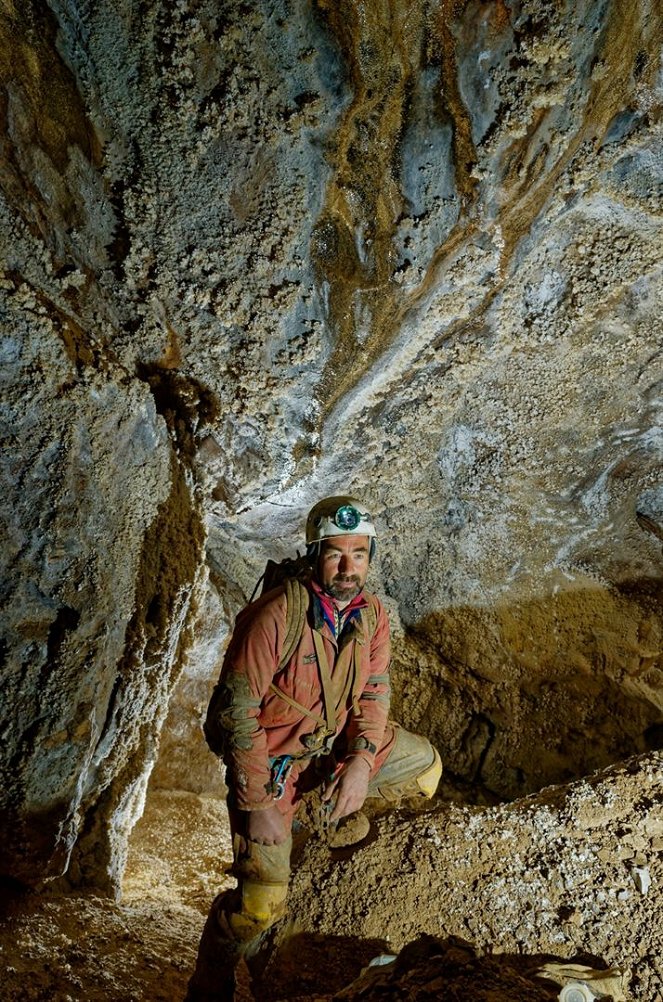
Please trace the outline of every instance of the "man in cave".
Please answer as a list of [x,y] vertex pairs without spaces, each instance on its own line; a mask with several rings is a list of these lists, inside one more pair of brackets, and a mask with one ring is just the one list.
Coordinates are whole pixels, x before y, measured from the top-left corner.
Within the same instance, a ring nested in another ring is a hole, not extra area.
[[388,617],[379,599],[364,588],[376,544],[375,526],[366,508],[356,498],[328,497],[312,507],[305,526],[309,574],[302,580],[290,576],[240,612],[207,713],[205,735],[212,750],[224,758],[237,889],[220,894],[213,903],[202,936],[195,973],[190,980],[186,1002],[226,1002],[234,997],[236,964],[243,955],[251,967],[265,943],[267,931],[284,915],[289,876],[293,818],[304,791],[320,788],[331,828],[361,809],[367,796],[397,803],[402,797],[433,797],[442,772],[441,757],[426,738],[408,732],[388,719],[390,642]]

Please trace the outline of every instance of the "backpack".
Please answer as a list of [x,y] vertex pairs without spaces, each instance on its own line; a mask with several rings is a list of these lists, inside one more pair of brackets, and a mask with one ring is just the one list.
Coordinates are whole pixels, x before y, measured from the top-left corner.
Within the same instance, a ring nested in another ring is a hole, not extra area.
[[254,601],[258,588],[262,582],[261,596],[281,585],[285,585],[286,607],[286,629],[282,656],[277,670],[282,670],[289,661],[298,645],[304,630],[309,602],[309,595],[306,585],[310,579],[312,568],[308,557],[300,555],[298,550],[296,558],[286,558],[279,562],[268,559],[264,572],[255,585],[249,604]]

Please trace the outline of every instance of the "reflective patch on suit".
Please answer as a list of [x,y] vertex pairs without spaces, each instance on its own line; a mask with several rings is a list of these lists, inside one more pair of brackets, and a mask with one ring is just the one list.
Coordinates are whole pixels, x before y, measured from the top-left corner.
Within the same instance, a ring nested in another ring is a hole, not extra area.
[[349,749],[352,752],[356,752],[364,750],[368,751],[370,754],[375,755],[377,749],[376,745],[368,740],[365,736],[362,735],[351,742]]
[[316,655],[314,651],[313,653],[305,655],[302,660],[304,664],[311,664],[316,662]]
[[218,699],[215,708],[215,723],[223,732],[224,744],[230,749],[250,750],[253,746],[253,739],[259,728],[256,716],[251,715],[251,711],[260,709],[260,700],[253,696],[247,676],[239,673],[229,673],[220,682],[218,688]]
[[390,703],[390,692],[382,693],[376,693],[364,692],[360,697],[360,701],[371,701],[380,702],[388,706]]
[[[390,704],[391,693],[390,678],[389,674],[383,674],[381,675],[371,675],[368,680],[365,688],[360,697],[360,701],[374,701],[379,702],[387,706]],[[387,686],[383,692],[378,692],[372,691],[372,687],[376,688],[379,686]]]
[[383,674],[381,675],[372,675],[368,677],[367,684],[369,685],[390,684],[390,674]]
[[[361,693],[360,701],[368,701],[379,702],[384,705],[389,706],[391,697],[391,688],[389,684],[389,676],[372,676],[369,680],[367,688]],[[369,687],[373,685],[377,688],[378,684],[387,685],[387,689],[381,692],[372,691]]]

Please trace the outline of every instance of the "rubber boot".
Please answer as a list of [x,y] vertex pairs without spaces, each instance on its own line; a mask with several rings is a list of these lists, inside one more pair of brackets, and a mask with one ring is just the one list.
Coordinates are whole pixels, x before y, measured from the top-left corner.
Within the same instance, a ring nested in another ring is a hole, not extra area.
[[259,988],[266,970],[273,955],[280,931],[282,923],[277,923],[247,944],[243,955],[251,978],[252,987],[258,986],[258,991],[254,990],[255,999],[259,999],[261,995]]
[[233,1002],[236,989],[235,968],[243,953],[243,947],[233,937],[224,914],[224,905],[229,905],[229,896],[227,892],[220,895],[214,900],[204,927],[199,947],[195,970],[190,980],[184,1002]]
[[427,799],[431,799],[434,795],[439,784],[443,771],[443,767],[441,758],[436,748],[433,748],[434,754],[434,759],[430,766],[421,772],[415,779],[420,791]]
[[439,753],[426,738],[412,733],[394,725],[396,729],[396,738],[393,750],[380,770],[369,782],[368,797],[382,800],[388,803],[396,804],[404,798],[420,798],[431,799],[435,793],[443,771],[442,763]]
[[[253,983],[259,983],[272,955],[274,942],[284,914],[288,884],[268,884],[251,880],[243,880],[238,891],[241,897],[241,910],[228,916],[228,920],[237,941],[242,943],[242,956],[245,960]],[[255,994],[256,999],[260,998],[261,994]]]

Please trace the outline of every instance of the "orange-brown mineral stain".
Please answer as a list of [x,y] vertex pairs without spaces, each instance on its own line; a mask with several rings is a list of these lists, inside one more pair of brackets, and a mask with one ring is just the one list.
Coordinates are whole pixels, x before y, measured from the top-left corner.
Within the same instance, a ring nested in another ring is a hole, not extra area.
[[[477,159],[472,140],[470,116],[461,99],[458,84],[452,21],[463,9],[467,0],[444,0],[434,11],[422,4],[403,5],[392,0],[366,5],[346,0],[342,3],[318,2],[345,54],[354,96],[336,133],[332,161],[335,171],[312,239],[312,256],[320,287],[325,291],[329,323],[335,343],[320,383],[321,413],[323,418],[388,348],[407,313],[421,298],[418,288],[406,295],[394,277],[397,255],[395,236],[406,206],[400,186],[400,141],[408,118],[410,97],[416,80],[433,47],[441,64],[440,108],[452,124],[456,186],[463,205],[469,208],[476,198],[476,180],[471,174]],[[460,235],[454,228],[444,245],[455,246]],[[434,259],[446,252],[440,247]]]
[[[58,210],[71,226],[76,226],[79,212],[75,195],[68,190],[64,177],[70,161],[72,147],[78,147],[86,159],[96,168],[102,163],[101,143],[89,119],[73,75],[60,56],[56,47],[57,24],[47,5],[34,2],[16,3],[6,0],[0,9],[0,185],[9,199],[25,217],[31,228],[43,231],[48,228],[48,221]],[[40,157],[45,156],[62,180],[58,185],[57,208],[50,204],[54,193],[46,197],[39,184]]]
[[[634,93],[634,71],[640,52],[659,51],[663,41],[663,8],[643,19],[639,6],[623,0],[617,0],[610,6],[600,46],[593,61],[594,68],[601,67],[601,72],[593,72],[587,83],[587,96],[578,127],[561,146],[560,157],[552,164],[543,163],[548,150],[542,148],[539,139],[544,130],[550,108],[541,109],[531,117],[525,135],[517,138],[504,154],[503,209],[501,216],[501,227],[505,243],[504,256],[508,259],[556,189],[564,172],[574,160],[583,144],[599,145],[612,119],[628,105],[629,95]],[[649,60],[649,72],[654,74],[657,61]]]
[[[440,0],[434,8],[420,3],[403,5],[385,0],[367,5],[348,0],[317,0],[345,55],[354,96],[339,126],[330,160],[335,170],[313,237],[312,257],[325,301],[334,346],[319,385],[321,422],[390,347],[408,316],[422,305],[448,261],[456,257],[480,225],[480,183],[477,177],[478,154],[473,142],[471,116],[460,91],[457,66],[458,22],[469,0]],[[635,67],[639,67],[643,87],[659,63],[645,54],[659,50],[663,37],[663,9],[643,19],[639,6],[616,0],[607,13],[601,37],[597,41],[594,65],[603,64],[603,73],[592,73],[584,85],[584,105],[570,134],[558,138],[558,153],[552,152],[547,130],[554,105],[535,108],[505,145],[498,162],[497,213],[491,225],[500,232],[502,244],[500,266],[494,282],[480,302],[473,323],[498,292],[517,245],[552,198],[562,176],[585,143],[599,144],[614,116],[625,106],[625,95],[635,92]],[[400,138],[407,120],[409,94],[426,58],[440,60],[440,108],[451,125],[456,190],[461,204],[460,218],[433,253],[417,286],[406,291],[394,281],[395,237],[405,203],[399,186]],[[509,28],[511,15],[504,0],[482,6],[495,38]]]
[[418,5],[403,5],[392,0],[365,5],[345,0],[341,3],[318,2],[345,54],[354,96],[339,126],[331,159],[335,169],[322,212],[313,234],[312,255],[320,286],[327,290],[328,317],[334,334],[334,347],[321,381],[323,409],[326,413],[376,358],[390,339],[390,318],[397,288],[392,278],[396,260],[394,236],[404,205],[398,181],[399,147],[413,75],[418,71],[424,36],[424,14]]

